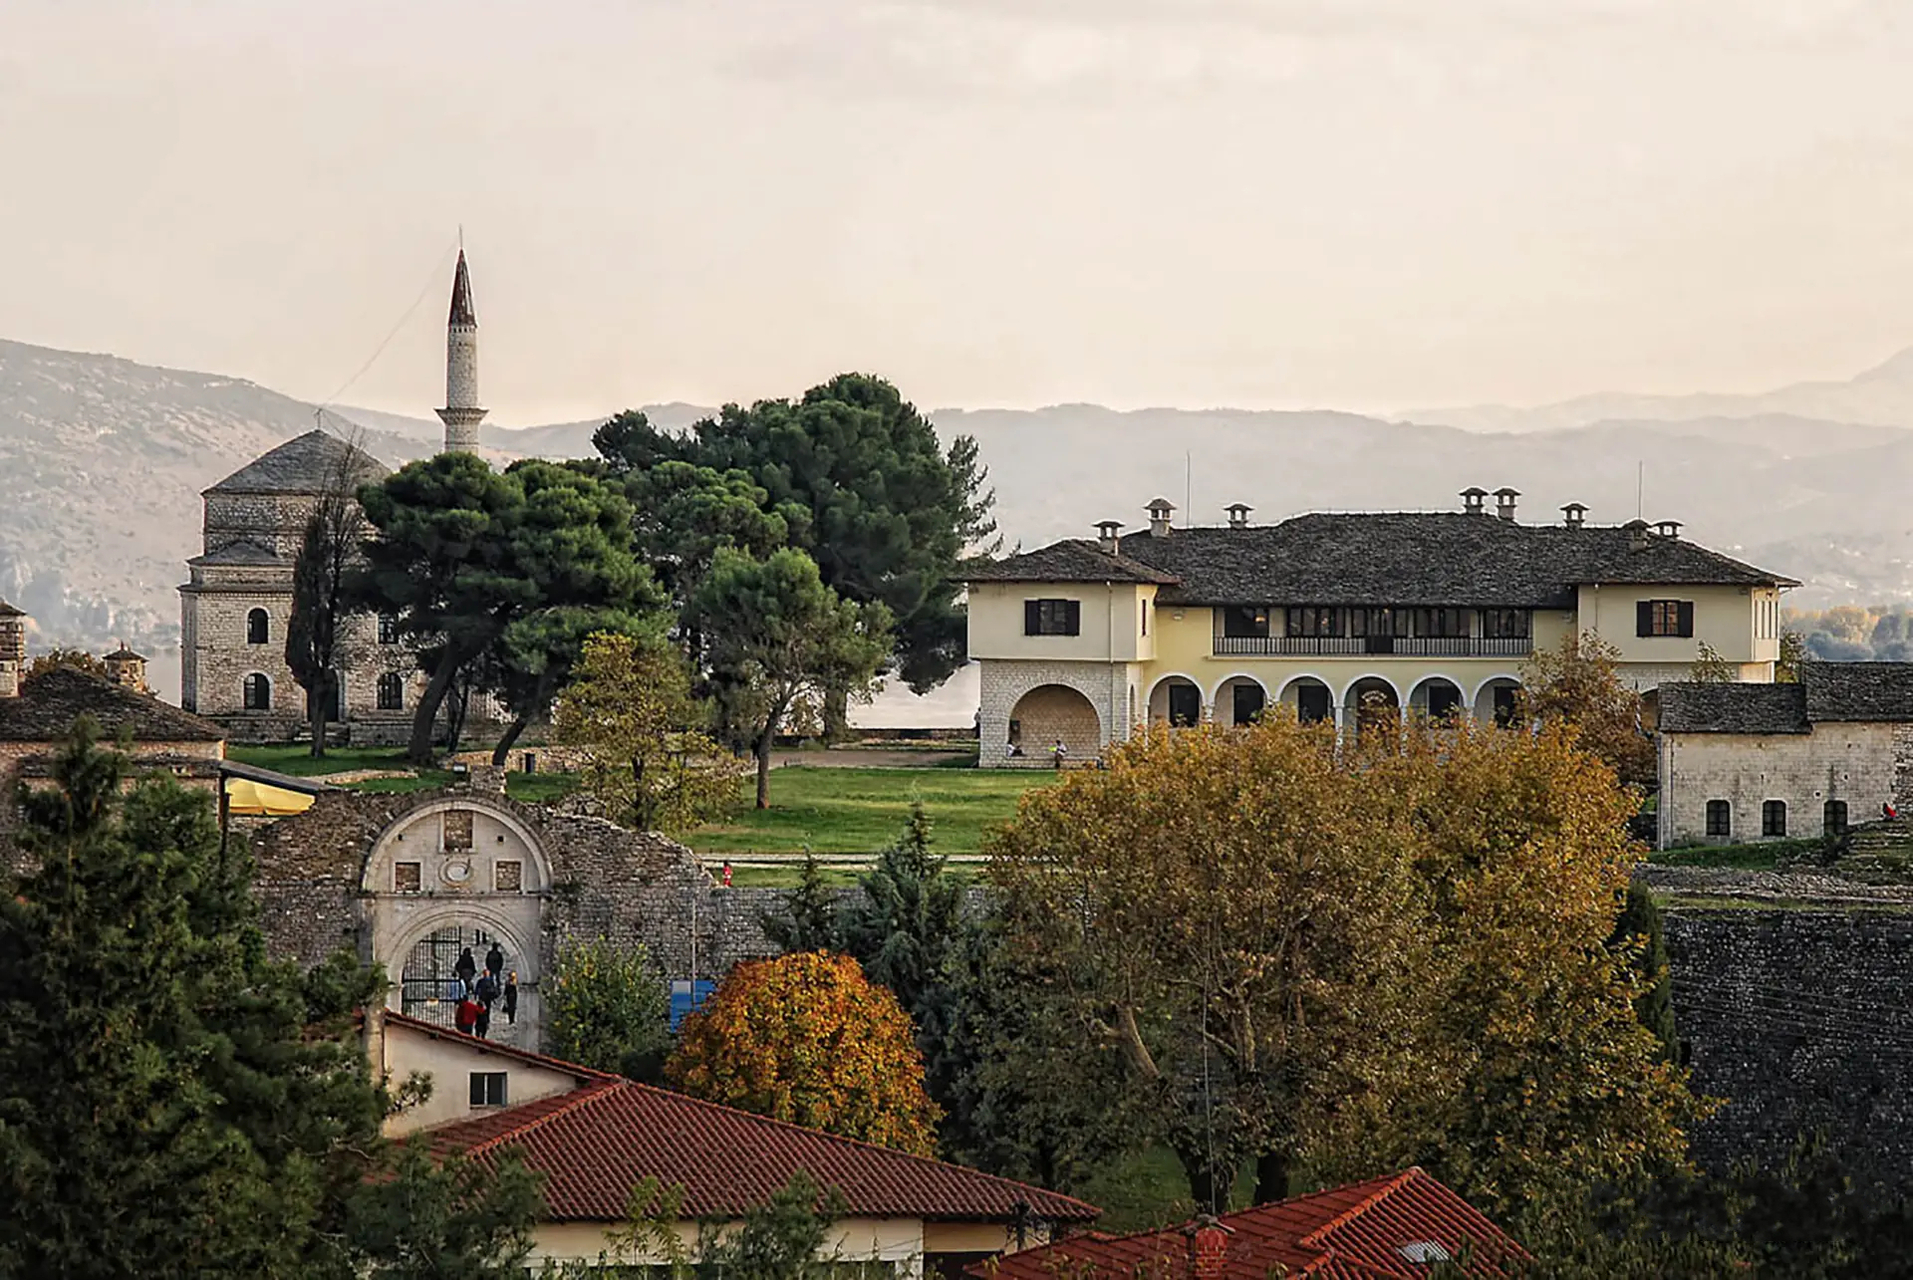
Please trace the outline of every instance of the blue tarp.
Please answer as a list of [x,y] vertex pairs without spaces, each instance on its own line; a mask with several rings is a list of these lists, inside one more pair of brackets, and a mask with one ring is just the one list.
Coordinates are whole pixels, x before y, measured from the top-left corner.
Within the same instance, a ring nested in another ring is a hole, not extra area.
[[669,1028],[675,1033],[686,1016],[702,1005],[714,989],[716,981],[710,980],[675,980],[671,983],[669,1013]]

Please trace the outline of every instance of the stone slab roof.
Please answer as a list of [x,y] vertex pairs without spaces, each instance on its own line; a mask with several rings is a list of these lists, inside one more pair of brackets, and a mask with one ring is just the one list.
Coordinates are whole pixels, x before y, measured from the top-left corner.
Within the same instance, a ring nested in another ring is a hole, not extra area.
[[1123,554],[1111,555],[1103,552],[1095,541],[1072,539],[1060,541],[1034,551],[972,566],[965,576],[970,581],[1047,582],[1126,582],[1168,585],[1177,582],[1175,575],[1139,562]]
[[39,674],[24,682],[17,697],[0,699],[0,741],[50,743],[64,739],[77,717],[89,715],[100,725],[103,738],[111,741],[127,730],[136,742],[221,742],[227,735],[218,725],[147,694],[138,693],[103,678],[72,667],[60,666]]
[[[1305,514],[1271,526],[1179,528],[1162,537],[1142,533],[1124,538],[1114,558],[1086,539],[1055,544],[968,575],[974,580],[1073,581],[1161,581],[1144,573],[1168,574],[1174,581],[1158,597],[1163,604],[1445,605],[1544,608],[1570,607],[1581,584],[1798,585],[1792,579],[1740,562],[1680,538],[1650,535],[1638,550],[1626,526],[1538,526],[1464,513]],[[1117,560],[1142,566],[1125,577],[1104,570]]]
[[207,493],[314,494],[325,492],[343,468],[353,486],[389,475],[389,468],[370,455],[328,432],[315,429],[272,449],[203,492]]
[[270,548],[255,542],[242,540],[227,545],[216,551],[191,558],[186,562],[190,566],[291,566],[294,562]]
[[1671,683],[1660,686],[1660,730],[1672,733],[1771,734],[1805,734],[1818,722],[1913,723],[1913,663],[1877,662],[1812,662],[1803,666],[1798,684],[1715,684]]
[[1010,1223],[1024,1206],[1038,1218],[1076,1223],[1091,1222],[1100,1211],[1085,1202],[982,1172],[814,1130],[621,1079],[597,1082],[585,1088],[425,1132],[438,1155],[462,1154],[486,1163],[515,1148],[529,1167],[544,1174],[545,1217],[557,1221],[624,1222],[633,1190],[645,1177],[682,1189],[685,1218],[735,1217],[765,1202],[800,1170],[843,1194],[849,1216]]

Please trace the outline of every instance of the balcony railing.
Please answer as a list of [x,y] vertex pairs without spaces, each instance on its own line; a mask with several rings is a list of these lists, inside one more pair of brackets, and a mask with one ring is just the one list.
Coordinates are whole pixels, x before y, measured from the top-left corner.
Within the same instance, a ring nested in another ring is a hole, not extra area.
[[1212,653],[1217,656],[1367,656],[1501,658],[1525,658],[1533,652],[1532,638],[1440,637],[1402,637],[1392,636],[1336,637],[1297,636],[1277,637],[1243,637],[1215,636]]

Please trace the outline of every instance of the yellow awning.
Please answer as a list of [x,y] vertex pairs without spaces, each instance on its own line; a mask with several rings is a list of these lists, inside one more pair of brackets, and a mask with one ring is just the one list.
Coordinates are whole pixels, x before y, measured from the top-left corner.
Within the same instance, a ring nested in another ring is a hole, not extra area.
[[299,814],[311,807],[316,797],[243,778],[230,776],[225,781],[225,786],[229,813],[242,816],[260,816],[275,817]]

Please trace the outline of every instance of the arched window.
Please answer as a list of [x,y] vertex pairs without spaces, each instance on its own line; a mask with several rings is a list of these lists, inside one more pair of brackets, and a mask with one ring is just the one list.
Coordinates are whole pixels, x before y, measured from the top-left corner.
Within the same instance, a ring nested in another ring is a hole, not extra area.
[[267,711],[271,709],[272,694],[271,683],[267,676],[259,673],[253,673],[246,676],[243,683],[243,708],[248,711]]
[[262,645],[269,642],[269,621],[267,612],[261,608],[254,608],[247,614],[247,644]]
[[1846,831],[1848,823],[1847,802],[1834,799],[1826,801],[1823,807],[1823,828],[1825,833],[1831,835],[1840,835]]
[[1762,806],[1762,837],[1784,837],[1787,833],[1787,804],[1781,800],[1766,800]]
[[380,711],[397,711],[403,709],[404,679],[399,673],[389,672],[379,676],[377,683],[377,706]]

